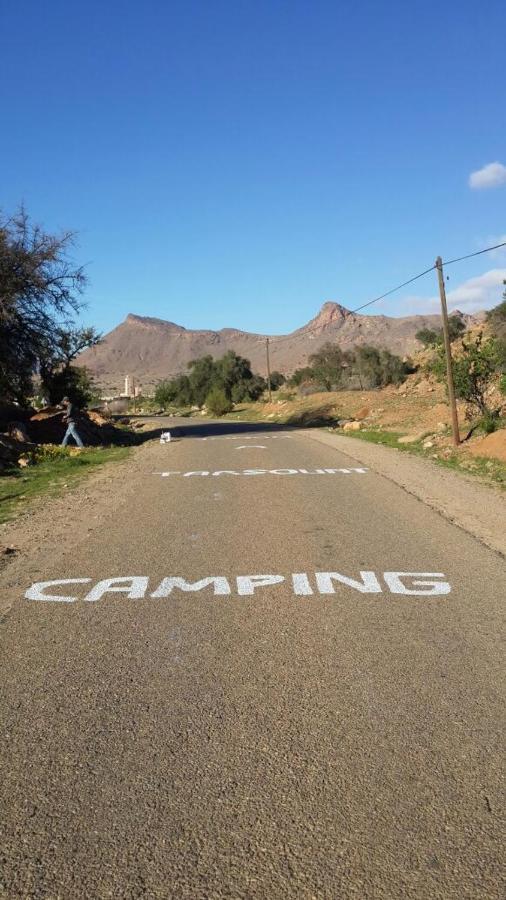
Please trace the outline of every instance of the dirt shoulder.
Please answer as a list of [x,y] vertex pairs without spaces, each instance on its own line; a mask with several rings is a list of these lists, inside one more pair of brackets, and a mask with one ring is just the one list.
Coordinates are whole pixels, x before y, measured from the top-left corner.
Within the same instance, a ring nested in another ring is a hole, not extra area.
[[129,496],[140,489],[142,485],[141,479],[150,455],[156,450],[157,443],[153,441],[134,448],[124,461],[107,463],[95,470],[54,497],[42,496],[38,502],[28,507],[14,519],[0,526],[0,616],[9,608],[8,590],[22,574],[25,581],[29,573],[39,573],[47,568],[47,560],[68,554],[97,530],[105,531],[108,521],[121,514],[121,508]]
[[433,462],[388,448],[321,430],[312,429],[304,432],[312,439],[333,447],[363,465],[391,480],[438,512],[447,519],[476,537],[490,548],[506,556],[506,496],[498,490],[464,475],[440,468]]

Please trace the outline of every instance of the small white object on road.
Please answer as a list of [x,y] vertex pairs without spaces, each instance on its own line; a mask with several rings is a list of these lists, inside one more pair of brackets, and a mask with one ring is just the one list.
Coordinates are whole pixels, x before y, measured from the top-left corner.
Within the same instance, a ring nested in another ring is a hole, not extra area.
[[171,435],[170,431],[166,431],[168,432],[163,432],[160,436],[160,444],[162,444],[167,443],[171,441]]

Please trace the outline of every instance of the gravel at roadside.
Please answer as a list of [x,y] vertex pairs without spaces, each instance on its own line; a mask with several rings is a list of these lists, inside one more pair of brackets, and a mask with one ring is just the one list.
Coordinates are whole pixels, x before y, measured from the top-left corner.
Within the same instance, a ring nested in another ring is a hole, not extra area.
[[392,481],[434,509],[447,519],[474,536],[491,549],[506,556],[506,497],[494,488],[467,477],[439,467],[430,461],[401,453],[396,450],[315,429],[305,431],[308,437],[330,446]]

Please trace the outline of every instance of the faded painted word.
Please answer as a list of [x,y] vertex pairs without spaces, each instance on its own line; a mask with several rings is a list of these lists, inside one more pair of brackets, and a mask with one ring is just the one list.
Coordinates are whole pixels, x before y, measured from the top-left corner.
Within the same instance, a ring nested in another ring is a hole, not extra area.
[[[192,581],[180,576],[166,576],[153,586],[148,576],[122,576],[103,579],[95,583],[91,577],[50,580],[33,584],[25,593],[26,600],[72,603],[80,599],[90,602],[98,601],[108,594],[121,594],[132,600],[149,598],[154,600],[169,597],[175,590],[193,594],[205,590],[213,596],[253,596],[257,590],[283,584],[296,596],[327,595],[336,594],[336,589],[357,592],[361,594],[383,594],[421,596],[442,596],[450,593],[451,587],[443,573],[425,572],[388,571],[376,574],[373,570],[360,570],[357,578],[337,572],[296,573],[291,575],[269,574],[242,575],[231,578],[223,576],[208,576]],[[76,594],[79,587],[86,585],[81,591],[81,597]]]
[[367,468],[357,467],[352,468],[321,468],[311,469],[301,468],[297,469],[293,468],[284,468],[268,470],[266,469],[255,468],[240,470],[219,470],[215,471],[199,470],[186,472],[176,471],[154,472],[153,474],[164,478],[175,475],[184,477],[199,476],[203,477],[208,476],[220,476],[224,475],[235,476],[278,475],[321,475],[350,474],[354,473],[361,474],[365,474],[368,470]]
[[270,440],[282,439],[292,439],[292,436],[288,435],[276,435],[257,433],[252,436],[248,436],[241,434],[221,436],[202,437],[198,439],[203,441],[212,440],[235,440],[239,439],[243,440],[272,439]]

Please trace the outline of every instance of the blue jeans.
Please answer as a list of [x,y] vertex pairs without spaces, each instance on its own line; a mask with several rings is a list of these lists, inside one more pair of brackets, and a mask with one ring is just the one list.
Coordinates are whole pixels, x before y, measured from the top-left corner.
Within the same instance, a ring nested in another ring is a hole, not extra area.
[[73,422],[69,422],[68,427],[62,442],[62,446],[66,446],[70,437],[72,436],[77,446],[83,448],[84,445],[79,435]]

